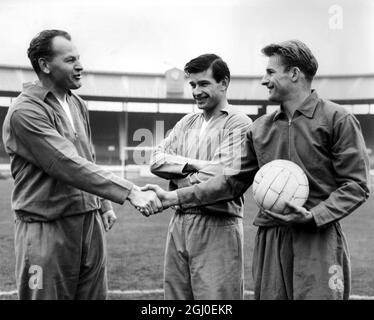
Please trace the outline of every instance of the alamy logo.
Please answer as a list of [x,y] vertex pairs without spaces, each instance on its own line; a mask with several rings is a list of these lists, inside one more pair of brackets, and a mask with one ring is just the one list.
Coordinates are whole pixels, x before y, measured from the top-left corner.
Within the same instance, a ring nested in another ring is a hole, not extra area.
[[344,288],[343,275],[342,267],[339,265],[331,265],[329,269],[329,274],[333,274],[332,275],[329,280],[329,288],[332,290],[339,292],[343,292]]
[[31,274],[29,281],[29,288],[32,290],[39,289],[43,289],[43,270],[41,266],[37,265],[31,265],[28,273]]
[[330,14],[329,22],[329,28],[332,30],[339,30],[343,29],[343,9],[341,6],[337,5],[333,5],[329,7],[328,13]]

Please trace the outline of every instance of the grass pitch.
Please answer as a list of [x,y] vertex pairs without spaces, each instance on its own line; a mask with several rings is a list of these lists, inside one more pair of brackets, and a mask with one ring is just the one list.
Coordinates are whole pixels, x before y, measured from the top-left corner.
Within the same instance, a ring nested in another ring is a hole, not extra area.
[[[162,289],[163,265],[164,250],[167,228],[172,210],[168,209],[158,215],[146,218],[141,215],[126,202],[124,206],[114,205],[118,219],[112,230],[107,233],[108,259],[108,271],[109,287],[111,291],[144,290]],[[373,217],[374,199],[370,198],[367,202],[351,215],[342,221],[343,229],[347,237],[351,253],[352,273],[352,294],[359,295],[374,296],[374,221]],[[15,263],[13,237],[13,216],[10,206],[12,179],[0,180],[0,292],[15,290],[15,282],[14,271]],[[249,190],[246,194],[244,225],[245,247],[245,290],[252,290],[251,264],[254,240],[256,229],[252,224],[257,209]],[[109,299],[163,299],[162,293],[140,294],[142,293],[124,294],[114,292],[109,295]],[[147,183],[155,183],[167,188],[167,181],[156,178],[135,178],[134,182],[139,185],[143,185]],[[0,297],[8,299],[15,299],[16,295]],[[251,299],[248,294],[245,299]]]

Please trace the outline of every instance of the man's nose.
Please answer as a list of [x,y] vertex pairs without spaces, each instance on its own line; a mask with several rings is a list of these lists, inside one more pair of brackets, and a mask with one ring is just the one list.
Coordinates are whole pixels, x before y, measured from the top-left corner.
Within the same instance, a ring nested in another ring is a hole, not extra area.
[[202,91],[201,90],[197,85],[194,89],[193,87],[193,94],[194,96],[198,96],[201,95]]
[[79,71],[83,71],[83,67],[80,61],[78,60],[75,65],[75,69]]
[[261,85],[266,85],[270,82],[269,81],[268,75],[264,75],[261,81]]

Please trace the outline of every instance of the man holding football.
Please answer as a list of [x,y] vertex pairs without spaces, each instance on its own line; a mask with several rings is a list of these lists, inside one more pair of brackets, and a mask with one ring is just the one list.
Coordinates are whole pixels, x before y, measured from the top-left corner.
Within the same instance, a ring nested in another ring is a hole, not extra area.
[[269,100],[280,104],[280,108],[276,111],[258,118],[248,130],[246,142],[243,146],[242,170],[238,174],[230,175],[220,175],[200,184],[171,192],[166,192],[159,187],[152,185],[147,188],[156,191],[164,206],[177,205],[186,208],[229,199],[232,194],[240,195],[252,184],[255,173],[265,164],[276,159],[286,159],[294,162],[302,168],[308,177],[310,191],[308,199],[303,207],[288,204],[288,213],[279,214],[261,209],[253,222],[258,228],[253,258],[253,271],[255,299],[348,299],[350,292],[350,259],[347,243],[339,221],[356,210],[369,196],[369,162],[367,152],[359,123],[352,113],[337,104],[319,98],[316,91],[312,89],[312,81],[318,67],[317,60],[305,44],[296,40],[267,45],[262,51],[268,58],[268,63],[262,83],[269,91]]

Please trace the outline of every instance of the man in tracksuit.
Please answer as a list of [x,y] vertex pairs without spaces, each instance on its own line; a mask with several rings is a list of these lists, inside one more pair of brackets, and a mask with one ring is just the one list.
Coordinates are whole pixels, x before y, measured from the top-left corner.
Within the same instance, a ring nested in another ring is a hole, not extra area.
[[[231,170],[240,169],[240,149],[247,130],[252,121],[248,116],[229,104],[226,96],[230,78],[230,72],[225,62],[216,54],[204,54],[186,63],[185,70],[197,107],[202,111],[185,115],[174,127],[169,134],[154,150],[151,161],[151,172],[170,181],[170,189],[172,190],[197,184],[215,175]],[[215,205],[186,209],[178,209],[172,217],[169,226],[165,254],[164,279],[165,299],[243,299],[244,289],[243,234],[243,197],[239,196],[230,201],[225,201]]]
[[110,200],[122,205],[127,199],[136,207],[141,208],[145,215],[154,213],[163,208],[155,195],[144,193],[134,184],[102,169],[94,163],[95,160],[87,107],[83,100],[70,91],[81,86],[82,67],[77,50],[73,44],[68,33],[58,30],[44,30],[31,41],[27,54],[40,81],[25,84],[22,92],[9,108],[3,127],[4,146],[10,157],[14,188],[12,194],[12,208],[15,213],[16,282],[20,299],[105,299],[107,293],[105,229],[110,229],[116,219]]
[[254,250],[253,263],[254,290],[256,299],[348,299],[350,291],[350,259],[347,243],[339,221],[357,209],[369,197],[369,162],[367,152],[359,123],[352,113],[337,104],[319,98],[316,92],[310,88],[318,67],[317,61],[308,47],[302,42],[295,40],[267,46],[262,51],[269,58],[266,73],[261,83],[269,89],[269,99],[280,104],[279,109],[256,120],[247,132],[241,171],[238,175],[222,175],[211,179],[201,184],[167,193],[157,186],[150,186],[163,201],[164,206],[179,204],[183,208],[211,203],[229,199],[232,194],[241,194],[252,184],[255,173],[265,164],[276,159],[285,159],[293,161],[303,169],[308,177],[310,189],[309,197],[303,208],[289,203],[290,213],[282,214],[260,210],[254,221],[258,229]]

